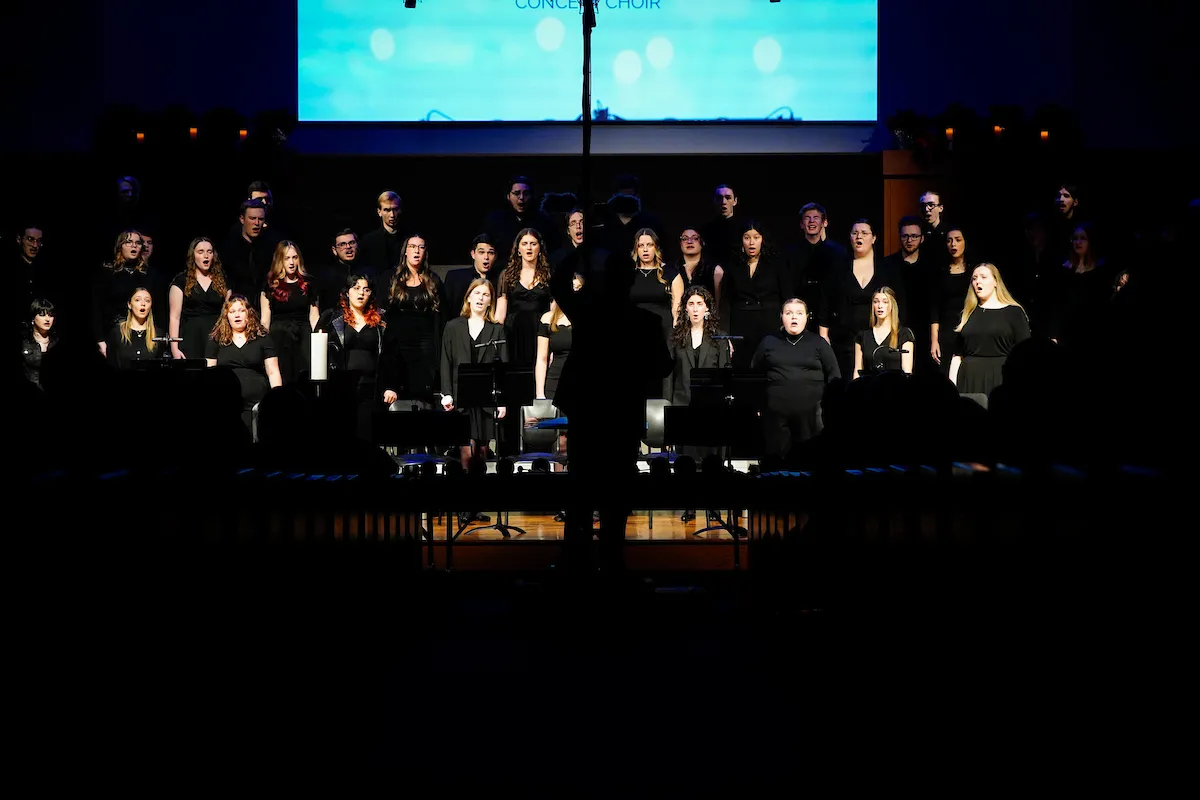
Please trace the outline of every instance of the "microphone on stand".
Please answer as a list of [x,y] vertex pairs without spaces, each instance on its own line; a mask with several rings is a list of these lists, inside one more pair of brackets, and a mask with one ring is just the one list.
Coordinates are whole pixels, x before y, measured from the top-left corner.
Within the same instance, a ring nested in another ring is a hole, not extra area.
[[473,345],[476,348],[483,348],[491,345],[506,344],[508,340],[504,339],[498,340],[493,340],[486,342]]

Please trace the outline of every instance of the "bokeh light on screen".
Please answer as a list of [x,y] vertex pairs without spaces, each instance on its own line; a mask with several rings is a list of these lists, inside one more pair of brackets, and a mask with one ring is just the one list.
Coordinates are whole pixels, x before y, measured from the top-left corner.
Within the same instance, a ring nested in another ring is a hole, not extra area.
[[[393,0],[298,0],[298,107],[301,121],[529,121],[578,119],[582,58],[581,0],[423,0],[412,10]],[[874,121],[877,101],[877,0],[812,0],[771,3],[761,0],[600,0],[593,38],[593,99],[611,118],[631,120],[694,119],[763,119],[783,113],[808,121]]]

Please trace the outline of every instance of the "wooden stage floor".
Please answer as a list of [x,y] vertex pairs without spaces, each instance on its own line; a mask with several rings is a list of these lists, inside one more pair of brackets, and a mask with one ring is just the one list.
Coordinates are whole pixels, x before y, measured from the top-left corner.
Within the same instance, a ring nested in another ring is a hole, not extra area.
[[[681,523],[682,510],[656,510],[652,529],[647,511],[637,509],[630,516],[626,531],[626,567],[634,571],[707,570],[731,570],[735,568],[735,543],[727,531],[711,531],[696,535],[707,524],[702,510],[693,522]],[[498,513],[484,511],[491,519],[490,523],[473,523],[451,544],[453,569],[490,570],[536,570],[552,568],[560,557],[564,523],[554,521],[554,514],[511,513],[506,521],[510,528],[521,528],[525,533],[514,531],[507,540],[497,529],[487,527],[497,522]],[[446,519],[435,517],[433,549],[436,567],[446,568]],[[737,546],[741,565],[746,566],[746,546],[744,538]]]

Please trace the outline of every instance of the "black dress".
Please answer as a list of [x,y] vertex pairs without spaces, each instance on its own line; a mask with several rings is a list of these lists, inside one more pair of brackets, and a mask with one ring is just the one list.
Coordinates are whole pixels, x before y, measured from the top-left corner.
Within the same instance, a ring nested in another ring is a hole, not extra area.
[[763,420],[765,446],[767,455],[786,456],[795,446],[817,435],[822,429],[821,406],[825,385],[841,376],[835,355],[830,345],[815,332],[805,331],[798,338],[781,332],[762,339],[754,355],[752,367],[765,371],[767,380],[766,399]]
[[434,308],[434,298],[421,283],[415,287],[406,287],[405,297],[390,304],[386,312],[387,326],[385,330],[383,378],[388,388],[394,390],[403,399],[432,403],[436,388],[444,304],[442,281],[435,274],[433,278],[439,306]]
[[[441,379],[444,393],[452,396],[456,412],[469,414],[471,429],[471,437],[478,446],[485,446],[496,434],[492,408],[474,407],[463,407],[462,402],[471,398],[459,398],[458,366],[465,364],[479,364],[509,361],[507,344],[500,343],[478,348],[474,345],[491,341],[498,341],[506,338],[504,326],[491,322],[485,322],[478,336],[471,338],[468,317],[458,317],[447,323],[443,335],[441,350]],[[519,417],[519,409],[508,409],[513,417]]]
[[[211,339],[211,334],[224,303],[224,297],[216,291],[211,282],[208,289],[203,289],[198,282],[192,288],[191,295],[184,294],[180,318],[179,335],[183,340],[178,347],[188,359],[201,359],[206,357],[207,344]],[[173,279],[171,286],[185,291],[187,272],[181,272]]]
[[278,355],[281,375],[284,384],[297,383],[310,369],[311,338],[310,309],[317,301],[317,287],[306,280],[304,288],[299,281],[292,283],[284,282],[279,283],[278,290],[284,295],[281,300],[268,284],[261,289],[267,298],[271,314],[270,329]]
[[227,345],[219,345],[216,340],[210,338],[206,349],[205,358],[215,359],[218,367],[227,367],[233,370],[239,381],[243,403],[242,421],[250,429],[253,407],[262,400],[271,388],[266,374],[265,363],[267,359],[277,357],[275,346],[270,333],[247,341],[240,347],[232,342]]
[[829,341],[837,358],[840,371],[845,375],[852,375],[854,363],[854,344],[860,332],[871,325],[872,297],[884,286],[897,287],[900,280],[890,274],[882,259],[876,259],[873,274],[864,287],[853,273],[853,260],[846,260],[828,276],[822,291],[824,307],[820,313],[821,326],[829,329]]
[[545,397],[553,400],[564,367],[568,360],[572,341],[572,329],[570,325],[559,325],[558,330],[552,330],[548,323],[540,323],[538,337],[547,339],[549,343],[550,362],[548,366],[545,381]]
[[537,355],[537,338],[541,317],[550,309],[551,299],[549,285],[537,283],[531,290],[516,280],[512,285],[501,290],[501,295],[507,297],[507,308],[504,323],[509,352],[513,364],[529,368],[533,366]]
[[933,295],[930,302],[931,316],[930,322],[939,324],[938,340],[941,354],[940,372],[944,375],[948,375],[952,355],[955,351],[957,336],[954,329],[958,326],[967,293],[970,289],[971,271],[955,274],[944,268],[932,282]]
[[96,342],[106,341],[107,334],[114,323],[124,319],[132,292],[140,286],[147,286],[150,281],[147,273],[131,269],[112,269],[108,264],[98,269],[92,288],[92,318],[93,334]]
[[724,267],[723,295],[728,298],[730,334],[743,338],[734,342],[733,365],[739,368],[749,367],[759,343],[779,328],[783,301],[794,296],[790,271],[784,259],[763,256],[752,274],[743,259]]
[[1030,328],[1024,312],[1020,307],[1010,305],[998,309],[976,308],[957,336],[956,347],[953,352],[962,358],[957,375],[957,385],[961,394],[988,394],[1002,383],[1002,369],[1009,354],[1016,345],[1030,337]]
[[[682,280],[684,291],[681,302],[685,302],[689,291],[694,287],[703,288],[715,297],[716,292],[715,271],[716,265],[712,264],[702,257],[689,278],[685,264],[681,261],[673,263],[668,268],[672,275],[678,275]],[[719,309],[712,309],[713,313],[717,313]],[[673,276],[669,282],[673,282]]]
[[357,331],[346,323],[339,310],[324,313],[318,323],[317,329],[328,333],[329,362],[332,369],[357,376],[356,393],[357,397],[356,426],[357,437],[365,441],[372,441],[372,424],[375,411],[384,409],[383,396],[386,387],[381,386],[379,379],[383,348],[384,328],[380,326],[366,326]]
[[898,331],[896,347],[891,347],[890,332],[881,345],[876,339],[874,330],[869,328],[862,330],[856,342],[862,353],[862,375],[874,375],[889,371],[896,372],[903,371],[903,346],[908,343],[915,343],[914,332],[905,326]]
[[655,313],[661,320],[664,342],[668,341],[673,324],[670,285],[674,277],[664,269],[664,283],[660,282],[657,269],[647,269],[635,268],[633,283],[630,290],[630,298],[634,304],[643,309]]
[[151,351],[148,346],[146,330],[130,330],[130,340],[127,344],[121,337],[119,324],[113,326],[106,338],[107,348],[106,360],[112,366],[119,370],[133,369],[136,362],[160,358],[163,352],[159,349],[165,345],[158,344],[155,351]]

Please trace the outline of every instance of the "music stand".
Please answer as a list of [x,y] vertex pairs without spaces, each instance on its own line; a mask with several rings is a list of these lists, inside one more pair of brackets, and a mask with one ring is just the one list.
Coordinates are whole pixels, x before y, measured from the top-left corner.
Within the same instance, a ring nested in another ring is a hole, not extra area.
[[[508,413],[519,413],[520,406],[532,404],[536,396],[533,368],[514,365],[498,361],[476,364],[458,364],[456,407],[482,413],[490,410],[495,420],[495,407],[504,406]],[[510,538],[512,530],[524,535],[527,531],[508,524],[509,512],[497,511],[497,524],[472,528],[471,533],[491,529],[498,530],[504,538]],[[470,521],[460,527],[458,533],[463,533]]]
[[[693,369],[690,382],[691,401],[689,406],[673,406],[666,409],[666,439],[669,443],[719,447],[725,449],[727,465],[731,468],[734,448],[753,448],[760,435],[759,411],[765,398],[766,375],[757,370],[733,369]],[[711,525],[698,529],[693,536],[716,530],[728,531],[735,541],[740,538],[737,521],[740,515],[736,509],[728,509],[729,520],[718,525]],[[735,567],[740,566],[740,555],[735,551]]]

